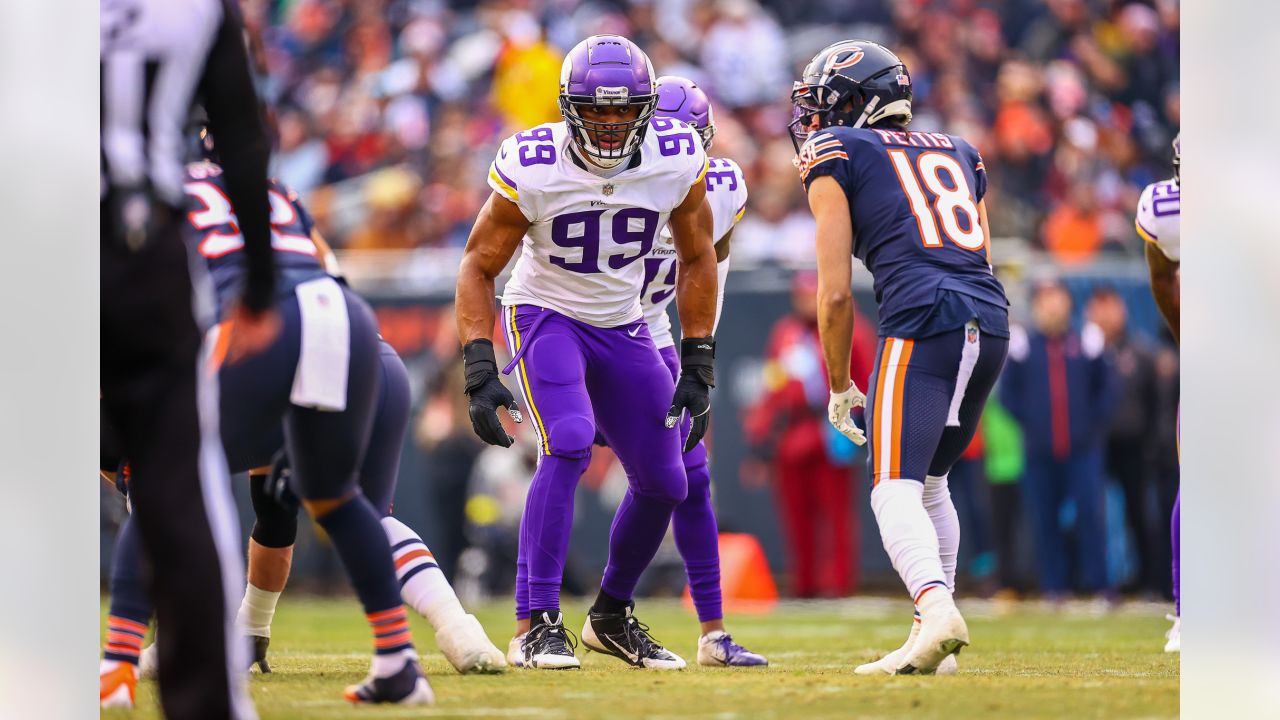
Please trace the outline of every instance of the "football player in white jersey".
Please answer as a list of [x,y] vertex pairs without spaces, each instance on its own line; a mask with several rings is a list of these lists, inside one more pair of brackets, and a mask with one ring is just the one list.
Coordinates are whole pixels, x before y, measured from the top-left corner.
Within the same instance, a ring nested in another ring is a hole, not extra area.
[[[674,510],[672,525],[676,543],[685,564],[692,598],[701,626],[697,658],[699,665],[747,667],[768,665],[766,658],[737,644],[725,630],[721,593],[717,524],[712,503],[707,450],[700,442],[683,456],[688,485],[688,497]],[[679,363],[667,309],[674,296],[677,272],[676,255],[669,230],[663,229],[649,256],[644,259],[645,281],[640,298],[647,327],[673,379],[678,375]],[[718,278],[716,324],[722,308],[733,228],[746,210],[747,188],[741,168],[731,159],[711,157],[705,180],[707,202],[712,215]],[[658,107],[654,117],[682,121],[698,132],[704,149],[710,150],[715,132],[712,107],[706,93],[691,80],[673,75],[657,78]]]
[[[519,247],[520,255],[502,296],[504,332],[514,357],[505,372],[514,370],[538,438],[540,455],[522,520],[516,596],[518,618],[531,622],[522,644],[524,667],[554,669],[580,667],[560,609],[559,594],[570,533],[574,490],[588,463],[597,430],[634,473],[611,529],[609,556],[600,591],[582,632],[587,647],[644,668],[681,669],[686,662],[657,643],[633,614],[632,594],[640,575],[656,553],[675,509],[688,495],[681,450],[697,445],[708,425],[713,372],[716,265],[705,185],[707,157],[694,131],[682,122],[653,118],[657,100],[651,63],[637,45],[617,35],[596,35],[574,46],[562,65],[559,101],[564,120],[520,132],[504,142],[488,174],[493,191],[471,232],[459,272],[456,307],[473,428],[484,441],[507,447],[512,441],[497,419],[499,405],[520,420],[512,395],[501,384],[492,344],[494,280]],[[640,304],[645,262],[662,227],[669,224],[679,267],[675,292],[682,328],[681,376],[674,384],[647,330]],[[685,411],[693,418],[687,439],[678,427]]]
[[[1135,219],[1136,229],[1146,242],[1145,249],[1153,296],[1177,343],[1180,337],[1180,308],[1179,285],[1180,255],[1180,135],[1173,140],[1173,177],[1146,186],[1140,198]],[[1174,623],[1167,634],[1165,652],[1180,652],[1180,491],[1174,505],[1171,527],[1172,535],[1172,584],[1175,602],[1175,614],[1168,617]]]

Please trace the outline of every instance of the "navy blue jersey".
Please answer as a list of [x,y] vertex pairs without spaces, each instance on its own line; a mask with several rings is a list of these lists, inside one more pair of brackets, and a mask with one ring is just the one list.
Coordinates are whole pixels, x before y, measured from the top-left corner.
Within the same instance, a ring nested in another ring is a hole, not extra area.
[[[185,184],[189,240],[206,262],[218,296],[219,307],[223,308],[239,297],[245,273],[244,241],[239,229],[237,217],[225,191],[221,168],[213,163],[205,161],[188,164]],[[275,253],[277,299],[291,294],[299,284],[325,275],[315,244],[311,239],[312,221],[295,192],[273,179],[269,184],[270,215],[272,246]]]
[[854,232],[853,253],[873,275],[882,336],[922,338],[960,327],[975,317],[985,332],[1007,338],[1007,299],[990,266],[986,236],[979,223],[978,205],[988,189],[986,173],[979,153],[964,139],[946,134],[833,126],[814,133],[800,150],[799,168],[806,190],[817,177],[829,175],[839,183],[847,196]]

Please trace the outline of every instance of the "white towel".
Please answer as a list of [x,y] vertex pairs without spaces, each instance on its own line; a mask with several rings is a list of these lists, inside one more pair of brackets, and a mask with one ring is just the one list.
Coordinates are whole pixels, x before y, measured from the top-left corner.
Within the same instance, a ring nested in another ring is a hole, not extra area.
[[293,404],[325,411],[345,411],[350,353],[350,329],[345,297],[339,284],[331,278],[322,278],[297,285],[296,291],[301,315],[301,336],[299,357],[290,399]]
[[953,427],[960,427],[959,412],[971,377],[980,353],[980,330],[976,320],[969,320],[964,327],[965,335],[955,388],[947,417],[946,426]]

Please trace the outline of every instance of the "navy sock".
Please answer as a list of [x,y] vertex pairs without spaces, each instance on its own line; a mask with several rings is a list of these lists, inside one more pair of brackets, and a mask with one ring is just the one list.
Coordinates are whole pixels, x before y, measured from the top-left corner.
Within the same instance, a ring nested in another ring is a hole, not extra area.
[[110,583],[111,596],[106,641],[103,654],[103,659],[127,662],[136,665],[153,611],[147,591],[148,573],[139,535],[133,518],[127,518],[120,528],[113,555]]
[[375,649],[378,654],[390,654],[413,647],[392,559],[391,549],[379,519],[379,515],[363,494],[358,494],[340,506],[317,520],[329,535],[362,604],[375,636]]

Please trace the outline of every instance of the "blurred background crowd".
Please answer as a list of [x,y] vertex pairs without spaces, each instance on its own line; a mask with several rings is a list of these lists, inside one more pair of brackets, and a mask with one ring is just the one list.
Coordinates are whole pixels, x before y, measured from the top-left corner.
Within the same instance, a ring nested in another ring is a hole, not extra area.
[[[792,162],[795,151],[786,133],[790,84],[814,52],[837,39],[864,38],[887,44],[909,64],[915,90],[913,127],[963,135],[984,153],[995,261],[1020,324],[1004,379],[984,419],[982,431],[950,479],[963,524],[962,593],[1114,596],[1125,591],[1156,597],[1169,591],[1169,514],[1179,479],[1175,439],[1179,357],[1151,303],[1132,215],[1143,186],[1170,174],[1170,143],[1179,126],[1178,0],[448,0],[243,0],[252,46],[279,136],[272,171],[301,194],[356,285],[375,303],[384,335],[402,353],[414,374],[416,419],[405,449],[396,513],[420,531],[464,596],[511,592],[516,530],[537,451],[524,425],[512,450],[485,447],[469,430],[450,304],[458,253],[487,194],[486,170],[500,141],[512,132],[559,118],[555,97],[563,52],[589,34],[624,33],[648,52],[658,73],[690,76],[710,92],[718,128],[713,153],[738,160],[751,190],[747,214],[735,230],[724,320],[718,333],[719,378],[711,443],[717,509],[722,528],[758,539],[785,595],[827,598],[897,588],[868,509],[864,454],[830,431],[813,309],[811,220]],[[578,500],[567,589],[589,589],[604,564],[600,549],[626,480],[606,449],[593,458]],[[294,580],[320,590],[342,586],[321,537],[301,539]],[[865,273],[860,273],[855,361],[868,363],[874,348],[874,305]],[[645,580],[651,593],[679,592],[684,581],[674,549],[666,549]],[[121,509],[113,497],[103,503],[104,552]]]

